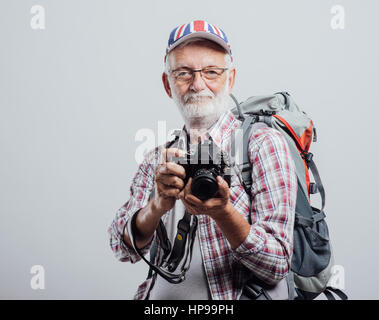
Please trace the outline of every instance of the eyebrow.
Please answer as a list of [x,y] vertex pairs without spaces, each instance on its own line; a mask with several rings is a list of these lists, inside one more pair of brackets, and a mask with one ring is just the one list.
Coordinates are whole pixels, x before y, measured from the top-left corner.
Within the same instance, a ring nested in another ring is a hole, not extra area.
[[[173,68],[173,70],[184,69],[198,70],[185,65],[182,66],[179,66],[175,68]],[[220,68],[220,66],[214,65],[208,65],[202,68],[201,69],[213,67],[218,68]]]
[[172,70],[185,69],[192,69],[188,66],[184,65],[185,66],[180,66],[173,68],[172,69]]

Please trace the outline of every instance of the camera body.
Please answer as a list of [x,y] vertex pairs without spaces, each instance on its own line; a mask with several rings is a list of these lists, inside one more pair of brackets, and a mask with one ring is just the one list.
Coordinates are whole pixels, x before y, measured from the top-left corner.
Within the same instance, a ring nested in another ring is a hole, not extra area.
[[177,163],[184,167],[186,174],[184,181],[186,184],[190,178],[192,178],[191,193],[201,200],[206,200],[216,196],[218,188],[217,176],[221,176],[228,184],[230,187],[231,175],[231,170],[229,158],[226,152],[217,147],[217,145],[210,140],[205,140],[196,145],[192,145],[185,156],[175,158]]

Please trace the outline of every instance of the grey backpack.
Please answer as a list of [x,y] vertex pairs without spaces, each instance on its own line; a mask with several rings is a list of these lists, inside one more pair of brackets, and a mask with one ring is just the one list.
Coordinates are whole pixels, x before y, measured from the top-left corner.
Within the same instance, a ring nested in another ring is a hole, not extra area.
[[[317,140],[316,131],[311,120],[295,103],[291,96],[286,91],[271,95],[265,96],[253,96],[240,104],[232,94],[231,96],[237,106],[231,110],[236,117],[242,121],[242,143],[235,143],[231,150],[236,154],[241,153],[241,159],[237,163],[246,191],[250,190],[252,184],[251,177],[251,168],[248,156],[248,138],[252,131],[263,125],[269,126],[281,132],[288,144],[295,164],[298,181],[294,233],[294,250],[292,259],[288,287],[293,291],[288,295],[297,299],[314,299],[323,292],[328,299],[335,299],[332,292],[344,300],[348,297],[339,289],[327,286],[332,275],[333,257],[324,210],[325,204],[325,191],[318,171],[313,159],[313,154],[309,152],[311,142]],[[320,193],[322,206],[318,209],[312,206],[310,202],[310,194]],[[314,181],[313,183],[310,178],[311,171]],[[239,152],[237,148],[244,148]]]

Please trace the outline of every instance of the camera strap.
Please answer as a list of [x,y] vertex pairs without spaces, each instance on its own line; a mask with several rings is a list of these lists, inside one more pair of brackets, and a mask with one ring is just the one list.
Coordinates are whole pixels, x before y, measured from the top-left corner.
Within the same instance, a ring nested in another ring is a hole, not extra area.
[[[197,217],[194,217],[194,222],[192,225],[190,224],[191,220],[191,216],[186,210],[183,218],[178,222],[177,227],[177,233],[175,238],[173,247],[171,251],[171,255],[165,264],[170,272],[174,272],[177,268],[186,251],[187,239],[188,236],[188,242],[189,250],[192,255],[192,247],[194,240],[195,234],[192,234],[196,231],[197,223]],[[187,251],[186,259],[183,263],[185,266],[188,255],[188,249]]]
[[[170,272],[174,272],[177,268],[184,255],[186,251],[187,237],[189,236],[188,246],[192,256],[192,247],[195,235],[192,235],[196,228],[197,224],[197,219],[198,218],[194,217],[194,223],[191,227],[191,216],[186,209],[183,218],[178,222],[177,227],[177,232],[171,252],[169,259],[164,261],[164,266],[166,266]],[[188,136],[186,140],[186,144],[187,154],[189,150]],[[184,260],[183,266],[185,265],[188,255],[188,249],[185,262]]]
[[[179,222],[181,230],[178,229],[178,232],[175,241],[173,250],[171,250],[171,245],[167,235],[167,233],[162,221],[160,221],[157,231],[157,235],[159,239],[163,252],[162,262],[156,265],[146,259],[136,244],[135,236],[137,232],[136,222],[137,212],[133,216],[127,226],[129,235],[131,235],[131,241],[134,249],[137,253],[150,267],[150,268],[169,282],[176,284],[182,282],[185,278],[185,274],[189,269],[192,258],[192,251],[196,233],[198,220],[196,216],[192,216],[192,224],[190,224],[191,219],[191,215],[186,212],[183,218]],[[183,264],[179,273],[173,273],[184,256],[185,255]],[[167,258],[171,251],[172,253],[168,259]],[[182,237],[182,241],[178,239]]]
[[[138,212],[135,213],[127,225],[129,235],[134,249],[137,253],[150,267],[149,273],[148,277],[152,277],[154,272],[160,275],[166,280],[171,283],[177,284],[182,282],[185,278],[185,274],[189,269],[192,258],[192,254],[198,222],[198,218],[192,215],[185,210],[184,215],[177,225],[177,234],[176,234],[173,247],[168,238],[166,229],[162,220],[161,219],[156,230],[157,238],[153,244],[150,254],[150,262],[146,259],[136,244],[135,236],[138,231],[136,225],[136,219]],[[175,138],[174,140],[167,143],[166,148],[171,147],[179,138],[178,131],[174,132]],[[157,262],[155,259],[159,249],[163,250],[163,254]],[[174,273],[182,260],[183,262],[179,273]],[[188,138],[186,139],[187,153],[189,150]],[[154,194],[154,189],[150,195],[150,200]]]

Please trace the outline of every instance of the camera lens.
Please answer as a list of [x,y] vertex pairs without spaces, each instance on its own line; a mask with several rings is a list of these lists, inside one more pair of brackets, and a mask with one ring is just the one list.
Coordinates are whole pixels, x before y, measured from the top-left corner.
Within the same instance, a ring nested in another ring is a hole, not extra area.
[[212,171],[205,169],[200,169],[194,173],[191,189],[192,194],[201,200],[206,200],[212,198],[217,193],[218,189],[218,184],[216,178],[217,177]]

